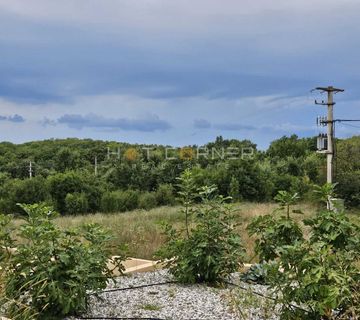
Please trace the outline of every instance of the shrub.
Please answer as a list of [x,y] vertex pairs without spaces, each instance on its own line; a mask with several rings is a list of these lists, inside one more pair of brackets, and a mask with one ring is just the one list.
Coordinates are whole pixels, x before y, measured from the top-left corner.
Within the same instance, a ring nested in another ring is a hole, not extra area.
[[2,307],[4,299],[4,293],[5,271],[6,267],[9,260],[11,256],[10,248],[12,248],[14,242],[10,235],[13,230],[13,228],[11,225],[12,216],[0,214],[0,315],[2,312]]
[[[353,266],[354,257],[351,252],[341,251],[334,252],[333,247],[322,242],[313,243],[305,242],[291,246],[286,246],[279,249],[279,261],[271,266],[268,271],[270,283],[277,293],[277,301],[281,306],[281,319],[334,319],[336,314],[338,319],[342,315],[356,309],[356,292],[354,289],[357,285],[360,279],[360,272]],[[301,309],[293,305],[302,306]],[[282,272],[278,272],[281,268]]]
[[142,193],[139,197],[138,207],[142,209],[148,210],[153,208],[157,206],[157,201],[155,193],[151,192],[144,192],[146,193]]
[[[109,242],[111,238],[109,234],[98,225],[94,224],[86,225],[77,230],[71,230],[62,231],[51,221],[56,215],[47,207],[35,204],[36,205],[21,205],[27,215],[18,235],[21,241],[17,246],[17,252],[11,256],[6,272],[5,287],[6,309],[8,316],[14,319],[33,319],[35,314],[37,319],[57,319],[69,314],[75,314],[86,310],[89,291],[94,292],[105,288],[112,273],[107,266],[110,251]],[[114,261],[115,265],[120,266],[121,257]]]
[[[165,225],[166,244],[157,252],[165,262],[170,271],[178,281],[185,283],[192,283],[203,282],[214,283],[223,281],[231,273],[237,270],[241,263],[244,250],[241,244],[241,239],[235,231],[234,217],[231,212],[231,207],[225,203],[226,199],[220,196],[211,197],[215,189],[210,187],[204,187],[200,193],[202,200],[202,204],[194,208],[192,212],[194,227],[187,234],[184,230],[178,231],[169,225]],[[188,198],[185,192],[182,196]],[[192,182],[190,179],[184,182]],[[190,175],[186,178],[192,178],[190,173]]]
[[63,213],[66,211],[65,202],[65,198],[68,193],[74,193],[78,192],[81,193],[85,189],[86,185],[83,174],[76,172],[71,171],[64,173],[58,173],[48,178],[48,183],[50,194],[56,205],[56,209],[61,213]]
[[246,272],[241,275],[241,280],[249,283],[266,284],[267,284],[268,272],[268,264],[253,264]]
[[192,206],[196,197],[198,196],[196,192],[196,188],[195,183],[192,172],[187,168],[180,176],[176,178],[179,182],[178,189],[179,189],[178,193],[180,197],[180,201],[182,205],[182,212],[185,218],[185,228],[188,239],[190,232],[189,229],[189,220],[193,212]]
[[160,184],[156,192],[156,200],[158,205],[173,205],[175,202],[174,191],[172,185],[168,184]]
[[321,203],[325,203],[326,205],[327,210],[333,210],[332,201],[330,201],[336,197],[335,192],[335,188],[337,184],[325,183],[326,184],[320,186],[318,185],[314,185],[313,188],[313,195],[315,199],[315,201]]
[[[278,209],[271,215],[258,216],[248,225],[247,229],[250,236],[256,235],[258,237],[255,241],[255,251],[258,255],[261,261],[271,261],[278,257],[278,249],[283,246],[290,245],[303,240],[303,235],[300,226],[290,218],[290,209],[291,205],[295,204],[297,199],[298,199],[297,194],[291,194],[285,191],[280,191],[275,198],[280,204]],[[285,211],[286,215],[282,215],[280,216],[276,215],[276,211]],[[299,211],[293,210],[294,213]]]
[[359,236],[360,230],[359,226],[351,222],[345,213],[332,211],[320,211],[313,218],[305,219],[304,224],[311,227],[310,240],[312,243],[321,242],[331,245],[334,250],[351,250],[360,253],[360,238]]
[[100,207],[102,212],[116,212],[117,210],[116,196],[114,192],[105,192],[102,196],[101,201],[101,205]]
[[93,212],[91,213],[98,212],[100,209],[102,196],[105,191],[106,187],[103,181],[99,180],[87,180],[89,181],[87,185],[85,187],[83,191],[85,194],[87,198],[88,206],[88,212]]
[[344,199],[347,205],[355,207],[359,207],[360,205],[360,170],[356,170],[358,171],[353,171],[340,174],[338,178],[339,184],[337,189],[338,189],[339,196]]
[[13,245],[13,240],[10,235],[13,230],[13,227],[11,226],[12,216],[10,215],[6,215],[0,214],[0,263],[1,263],[6,255],[10,255],[8,249],[12,247]]
[[81,213],[85,213],[87,212],[89,208],[88,201],[85,193],[70,193],[66,195],[65,200],[65,205],[66,213],[73,214]]
[[44,178],[40,176],[36,176],[31,179],[26,179],[22,180],[18,179],[9,180],[5,182],[3,188],[4,190],[1,196],[0,207],[3,212],[10,213],[14,213],[20,211],[17,205],[18,202],[30,204],[41,202],[48,200],[50,196],[47,189],[46,183]]
[[130,190],[124,191],[116,191],[104,193],[101,202],[101,210],[104,212],[122,212],[136,209],[138,207],[139,195],[138,191]]
[[337,212],[330,210],[330,200],[334,190],[334,185],[327,184],[321,187],[317,187],[315,191],[319,199],[327,204],[329,210],[318,212],[315,217],[305,220],[305,224],[311,227],[310,238],[306,241],[294,243],[290,245],[278,247],[276,251],[278,258],[275,262],[268,266],[268,280],[277,293],[277,301],[281,306],[281,319],[357,319],[359,312],[359,300],[358,287],[360,279],[360,272],[358,268],[360,239],[358,226],[350,222],[343,212]]

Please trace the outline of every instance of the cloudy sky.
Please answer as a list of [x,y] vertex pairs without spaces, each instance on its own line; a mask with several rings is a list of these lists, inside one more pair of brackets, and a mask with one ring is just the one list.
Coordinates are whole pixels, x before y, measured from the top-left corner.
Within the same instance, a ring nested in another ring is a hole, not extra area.
[[[162,143],[174,145],[201,144],[212,140],[219,134],[227,138],[250,139],[264,149],[272,139],[295,133],[301,136],[312,136],[319,132],[315,124],[315,116],[325,114],[325,107],[313,106],[313,100],[326,98],[310,91],[313,87],[332,85],[346,89],[344,93],[336,95],[336,118],[360,118],[360,2],[356,0],[170,0],[0,0],[0,140],[19,142],[56,137],[79,137],[145,143]],[[342,137],[359,134],[360,123],[348,125],[338,125],[337,134]]]

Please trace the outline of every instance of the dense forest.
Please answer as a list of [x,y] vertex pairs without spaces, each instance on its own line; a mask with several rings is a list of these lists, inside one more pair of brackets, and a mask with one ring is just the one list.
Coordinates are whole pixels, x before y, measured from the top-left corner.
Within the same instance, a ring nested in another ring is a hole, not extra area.
[[[235,201],[271,201],[278,190],[286,190],[299,193],[304,200],[310,200],[310,191],[313,184],[321,184],[325,182],[326,166],[325,156],[316,152],[316,138],[301,138],[294,135],[273,141],[266,151],[258,150],[255,144],[248,140],[227,140],[217,136],[215,141],[202,146],[190,146],[182,148],[174,148],[158,145],[133,145],[116,142],[74,139],[55,139],[17,144],[6,142],[0,143],[0,212],[15,213],[19,211],[17,203],[32,203],[45,202],[53,206],[62,214],[71,214],[93,212],[111,212],[124,211],[140,208],[148,209],[160,205],[173,205],[176,201],[177,178],[183,170],[190,167],[198,186],[216,184],[219,194],[232,196]],[[335,178],[338,183],[336,190],[339,197],[343,198],[348,206],[360,206],[360,135],[351,138],[336,141]]]

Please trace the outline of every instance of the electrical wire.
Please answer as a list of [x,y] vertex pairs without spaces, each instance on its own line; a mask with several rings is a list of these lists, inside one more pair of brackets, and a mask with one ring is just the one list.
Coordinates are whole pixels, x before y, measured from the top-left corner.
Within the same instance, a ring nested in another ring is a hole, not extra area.
[[[116,288],[103,290],[99,292],[100,293],[105,293],[121,291],[133,290],[138,289],[150,287],[163,285],[170,284],[179,283],[175,281],[165,281],[167,282],[162,282],[158,283],[148,284],[137,286],[128,287],[122,288]],[[92,293],[89,295],[94,295],[99,294],[97,293]]]
[[342,122],[340,122],[340,124],[351,127],[355,128],[359,128],[360,130],[360,126],[358,126],[346,123]]
[[[277,299],[273,297],[263,294],[262,293],[251,290],[250,290],[252,293],[259,296],[269,300],[276,301]],[[247,291],[250,289],[245,287],[235,284],[231,282],[224,282],[229,285],[234,286],[245,291]],[[304,309],[296,305],[290,304],[288,304],[292,307],[299,310],[306,312],[310,311],[305,309]]]

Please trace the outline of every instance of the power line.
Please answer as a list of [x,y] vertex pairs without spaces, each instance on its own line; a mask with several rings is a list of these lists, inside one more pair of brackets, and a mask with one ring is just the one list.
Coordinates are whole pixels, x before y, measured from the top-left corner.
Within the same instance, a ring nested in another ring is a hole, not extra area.
[[360,126],[353,125],[346,123],[340,123],[343,125],[355,128],[359,128],[360,130]]

